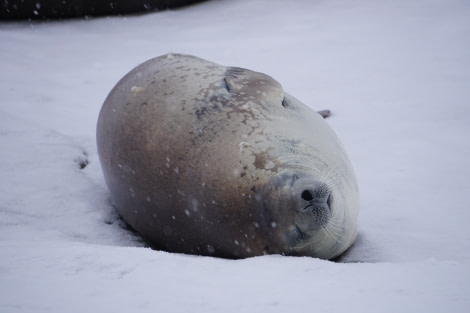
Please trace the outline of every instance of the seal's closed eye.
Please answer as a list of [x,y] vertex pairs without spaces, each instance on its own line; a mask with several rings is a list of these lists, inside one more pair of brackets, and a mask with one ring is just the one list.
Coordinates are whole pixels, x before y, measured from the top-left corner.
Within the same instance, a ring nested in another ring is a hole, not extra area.
[[282,103],[281,103],[284,108],[286,108],[290,105],[289,104],[286,99],[285,96],[282,100]]

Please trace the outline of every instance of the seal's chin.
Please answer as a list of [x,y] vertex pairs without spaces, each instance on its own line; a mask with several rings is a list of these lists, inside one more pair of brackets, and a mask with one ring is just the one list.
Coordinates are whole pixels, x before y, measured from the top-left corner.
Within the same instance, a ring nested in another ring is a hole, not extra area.
[[[318,224],[319,218],[306,218],[310,221],[305,221],[305,217],[302,221],[293,224],[288,227],[284,234],[285,242],[287,246],[287,250],[290,251],[289,255],[309,255],[313,257],[318,257],[324,259],[329,259],[336,255],[337,245],[343,241],[342,233],[335,231],[334,221],[332,219],[329,211],[320,219],[322,223]],[[315,212],[320,211],[317,208]]]
[[331,255],[331,251],[333,247],[328,247],[329,243],[322,240],[324,234],[320,234],[325,230],[318,231],[311,234],[301,230],[296,224],[287,231],[286,235],[286,239],[288,248],[287,251],[289,251],[288,255],[294,256],[298,256],[307,255],[314,257],[318,257],[324,259],[329,259],[334,255]]

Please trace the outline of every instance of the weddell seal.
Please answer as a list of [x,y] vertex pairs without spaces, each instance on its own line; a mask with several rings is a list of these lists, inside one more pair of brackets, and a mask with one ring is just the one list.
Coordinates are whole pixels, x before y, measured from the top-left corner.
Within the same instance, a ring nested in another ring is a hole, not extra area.
[[147,61],[135,68],[121,79],[106,98],[99,115],[97,127],[97,146],[105,180],[111,195],[111,201],[124,220],[155,248],[175,252],[231,258],[241,258],[266,254],[309,256],[330,259],[338,256],[351,246],[356,237],[359,202],[357,183],[349,160],[340,141],[321,116],[284,91],[279,83],[267,75],[242,68],[221,66],[193,56],[177,54],[168,54]]

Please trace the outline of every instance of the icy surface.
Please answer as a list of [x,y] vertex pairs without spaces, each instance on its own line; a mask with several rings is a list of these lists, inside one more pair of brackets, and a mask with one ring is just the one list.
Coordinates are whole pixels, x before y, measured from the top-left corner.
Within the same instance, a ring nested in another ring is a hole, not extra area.
[[[145,15],[43,23],[0,23],[0,312],[294,312],[298,309],[319,312],[467,312],[470,308],[470,232],[469,227],[470,163],[470,2],[459,0],[340,1],[214,0],[196,6]],[[123,227],[110,204],[96,152],[95,129],[99,109],[108,92],[121,77],[140,62],[168,52],[188,53],[225,65],[240,66],[267,73],[283,83],[284,89],[315,109],[332,109],[329,121],[345,145],[356,170],[361,191],[360,237],[341,264],[309,258],[270,256],[234,261],[157,252],[144,247],[138,238]]]

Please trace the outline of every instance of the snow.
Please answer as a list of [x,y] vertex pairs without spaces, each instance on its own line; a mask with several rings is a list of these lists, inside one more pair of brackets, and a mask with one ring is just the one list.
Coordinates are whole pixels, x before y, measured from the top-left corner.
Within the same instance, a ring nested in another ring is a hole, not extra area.
[[[293,312],[298,309],[320,312],[462,312],[470,310],[470,242],[468,197],[470,193],[470,3],[462,0],[333,1],[229,0],[212,0],[196,6],[142,15],[47,22],[0,22],[0,312],[245,312]],[[125,228],[110,204],[97,156],[95,133],[98,112],[108,92],[121,77],[140,62],[168,52],[188,53],[225,65],[239,66],[267,73],[282,83],[285,90],[315,109],[332,109],[332,116],[327,120],[343,141],[354,165],[361,192],[361,209],[358,241],[339,263],[309,258],[267,256],[235,261],[167,253],[146,248],[137,236]]]

